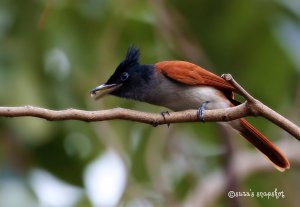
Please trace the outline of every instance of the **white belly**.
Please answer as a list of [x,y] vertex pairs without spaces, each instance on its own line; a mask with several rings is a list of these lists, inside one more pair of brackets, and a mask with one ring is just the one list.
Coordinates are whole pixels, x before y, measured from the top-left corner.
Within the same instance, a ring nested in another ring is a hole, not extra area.
[[230,103],[225,96],[225,95],[218,90],[212,87],[202,86],[189,86],[187,87],[181,87],[181,90],[177,90],[172,93],[166,94],[163,95],[163,99],[165,99],[165,100],[162,105],[175,111],[178,111],[190,109],[198,109],[202,103],[206,102],[207,101],[209,102],[206,107],[206,109],[226,108],[230,106]]

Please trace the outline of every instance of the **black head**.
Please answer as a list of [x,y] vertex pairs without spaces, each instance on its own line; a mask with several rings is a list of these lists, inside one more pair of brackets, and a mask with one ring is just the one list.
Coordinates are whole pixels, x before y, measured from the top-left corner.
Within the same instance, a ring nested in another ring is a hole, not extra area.
[[97,92],[102,92],[97,98],[103,97],[105,95],[109,94],[125,98],[129,98],[139,100],[141,100],[143,95],[144,89],[148,88],[151,77],[154,72],[154,65],[143,65],[139,64],[140,50],[134,46],[130,46],[127,51],[125,58],[118,66],[115,71],[107,81],[106,83],[101,85],[97,87],[91,91],[91,95],[93,96],[97,94]]

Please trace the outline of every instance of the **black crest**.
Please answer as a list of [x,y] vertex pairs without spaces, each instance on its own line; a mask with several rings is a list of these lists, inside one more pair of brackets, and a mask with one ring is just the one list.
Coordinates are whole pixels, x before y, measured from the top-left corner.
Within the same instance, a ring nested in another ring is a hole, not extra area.
[[127,53],[125,59],[122,61],[121,65],[124,66],[132,66],[136,64],[140,64],[139,63],[140,52],[138,48],[134,46],[130,46],[127,51]]

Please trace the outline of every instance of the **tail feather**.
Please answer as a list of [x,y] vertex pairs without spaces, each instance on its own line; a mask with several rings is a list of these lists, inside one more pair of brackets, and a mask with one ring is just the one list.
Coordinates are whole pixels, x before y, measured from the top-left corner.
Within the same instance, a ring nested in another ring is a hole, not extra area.
[[251,143],[260,151],[265,155],[266,155],[269,160],[273,163],[278,170],[283,171],[286,169],[288,169],[290,165],[288,160],[278,148],[262,134],[249,123],[244,119],[243,118],[239,120],[240,122],[238,129],[237,129],[244,138],[245,138]]

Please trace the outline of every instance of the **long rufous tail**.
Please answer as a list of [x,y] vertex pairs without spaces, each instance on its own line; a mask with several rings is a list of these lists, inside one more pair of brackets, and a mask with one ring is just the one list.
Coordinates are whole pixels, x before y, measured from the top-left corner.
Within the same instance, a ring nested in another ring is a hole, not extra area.
[[283,171],[289,168],[289,161],[277,147],[255,128],[249,123],[244,119],[243,118],[237,121],[241,121],[238,128],[233,126],[235,128],[239,131],[239,133],[251,143],[260,151],[265,155],[266,155],[269,160],[273,163],[278,170]]

